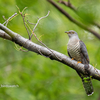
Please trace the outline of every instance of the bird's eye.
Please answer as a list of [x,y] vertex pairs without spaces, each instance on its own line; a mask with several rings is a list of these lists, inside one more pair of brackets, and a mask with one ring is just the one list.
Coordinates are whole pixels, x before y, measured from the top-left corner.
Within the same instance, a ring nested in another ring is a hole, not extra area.
[[71,33],[74,34],[74,32]]

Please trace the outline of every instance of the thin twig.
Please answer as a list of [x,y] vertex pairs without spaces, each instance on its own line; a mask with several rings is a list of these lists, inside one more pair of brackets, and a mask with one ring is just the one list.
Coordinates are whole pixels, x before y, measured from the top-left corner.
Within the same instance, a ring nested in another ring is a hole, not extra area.
[[31,39],[30,36],[30,34],[25,22],[25,15],[24,17],[22,13],[21,15],[23,19],[24,25],[27,31],[29,37],[29,41]]
[[5,21],[6,21],[6,20],[5,16],[2,16]]
[[17,10],[18,8],[19,13],[22,17],[24,24],[25,27],[27,31],[29,38],[30,41],[30,34],[25,22],[25,14],[23,14],[24,10],[28,8],[26,6],[22,11],[22,13],[20,10],[18,6],[16,4]]
[[27,52],[30,50],[24,50],[20,48],[20,51]]
[[27,8],[26,6],[22,11],[22,14]]
[[6,20],[3,24],[4,25],[5,23],[7,27],[8,22],[18,14],[16,13],[13,14],[13,15]]
[[[36,28],[39,23],[40,20],[47,17],[49,15],[50,11],[48,11],[47,15],[40,18],[38,20],[36,24],[33,29],[33,34],[34,32]],[[33,35],[32,33],[30,38],[32,38]]]
[[37,25],[34,23],[29,22],[29,20],[27,20],[27,21],[28,23],[33,25]]

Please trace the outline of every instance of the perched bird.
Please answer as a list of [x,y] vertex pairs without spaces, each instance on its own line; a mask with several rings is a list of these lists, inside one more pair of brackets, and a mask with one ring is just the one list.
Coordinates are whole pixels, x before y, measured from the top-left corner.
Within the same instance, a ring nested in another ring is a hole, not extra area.
[[[86,47],[84,43],[79,39],[78,35],[75,31],[71,30],[69,31],[65,31],[65,33],[67,33],[69,37],[69,39],[67,47],[68,54],[70,57],[71,58],[75,60],[79,63],[85,64],[84,65],[84,67],[86,71],[87,71],[87,70],[89,66],[89,59]],[[77,71],[77,72],[81,78],[83,83],[83,85],[85,89],[86,93],[88,96],[93,94],[93,88],[90,75],[88,74],[83,74]]]

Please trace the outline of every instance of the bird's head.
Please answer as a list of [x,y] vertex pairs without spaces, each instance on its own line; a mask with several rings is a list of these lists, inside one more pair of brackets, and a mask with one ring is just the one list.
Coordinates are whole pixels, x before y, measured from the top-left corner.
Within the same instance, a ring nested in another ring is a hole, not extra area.
[[69,37],[70,38],[74,36],[77,36],[78,38],[78,35],[75,31],[71,30],[69,31],[65,31],[65,33],[67,33]]

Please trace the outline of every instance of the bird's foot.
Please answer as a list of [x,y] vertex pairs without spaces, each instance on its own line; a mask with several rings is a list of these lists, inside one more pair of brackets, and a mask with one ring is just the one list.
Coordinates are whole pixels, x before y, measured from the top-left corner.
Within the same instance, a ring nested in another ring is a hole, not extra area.
[[74,60],[74,58],[70,59],[73,60]]
[[82,63],[81,61],[78,61],[77,64]]

